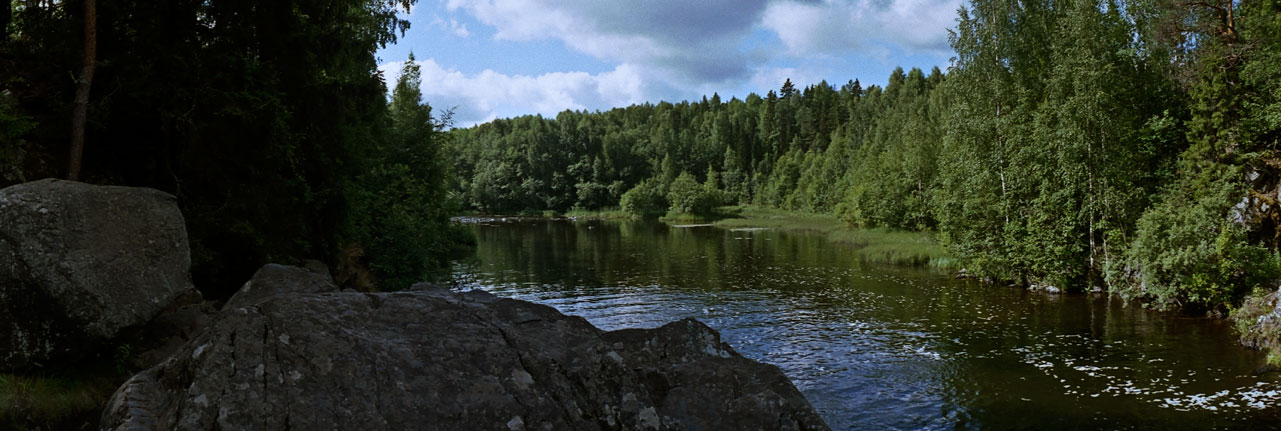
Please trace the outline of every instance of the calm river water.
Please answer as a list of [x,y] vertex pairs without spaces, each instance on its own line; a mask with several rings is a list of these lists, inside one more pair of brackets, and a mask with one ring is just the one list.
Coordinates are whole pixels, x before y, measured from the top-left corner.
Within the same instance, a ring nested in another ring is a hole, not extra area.
[[652,327],[691,316],[722,332],[723,339],[744,356],[780,366],[834,429],[1140,429],[1281,428],[1281,375],[1252,373],[1265,361],[1262,354],[1240,348],[1227,322],[1148,311],[1104,295],[1049,295],[955,280],[945,273],[924,269],[859,263],[848,248],[813,235],[765,230],[728,230],[712,227],[674,227],[654,222],[469,219],[478,239],[477,257],[456,263],[456,284],[550,305],[567,314],[580,315],[602,328]]

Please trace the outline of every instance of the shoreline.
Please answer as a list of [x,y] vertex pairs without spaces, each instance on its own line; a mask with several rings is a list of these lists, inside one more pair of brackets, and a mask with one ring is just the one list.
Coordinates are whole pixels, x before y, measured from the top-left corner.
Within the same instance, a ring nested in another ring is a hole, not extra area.
[[[933,238],[932,233],[882,229],[861,229],[851,228],[834,215],[801,213],[785,210],[744,205],[718,207],[711,215],[677,214],[669,213],[655,220],[676,227],[711,226],[728,230],[749,230],[776,229],[791,232],[809,232],[824,236],[828,241],[852,247],[864,262],[929,267],[942,270],[955,271],[961,269],[959,260]],[[644,219],[616,209],[595,210],[573,210],[563,213],[552,211],[529,211],[508,215],[471,213],[452,217],[456,222],[519,219],[606,220],[631,220]]]
[[959,269],[959,260],[935,240],[930,233],[883,229],[865,229],[851,228],[836,216],[823,214],[808,214],[776,209],[770,209],[752,206],[735,207],[733,218],[722,218],[711,222],[714,226],[725,229],[777,229],[790,232],[810,232],[824,236],[828,241],[853,247],[855,251],[864,261],[899,265],[922,266],[951,271]]

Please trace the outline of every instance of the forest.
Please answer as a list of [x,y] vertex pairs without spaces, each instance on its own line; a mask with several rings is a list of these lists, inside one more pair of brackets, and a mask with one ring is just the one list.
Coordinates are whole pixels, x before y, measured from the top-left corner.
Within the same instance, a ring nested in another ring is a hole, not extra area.
[[[950,30],[951,61],[926,70],[898,68],[883,81],[783,82],[763,94],[723,95],[501,119],[456,129],[449,106],[431,105],[432,70],[408,58],[378,58],[378,52],[406,37],[415,0],[0,0],[0,189],[47,178],[156,189],[174,195],[192,259],[161,246],[142,251],[179,260],[167,311],[138,316],[118,333],[57,339],[78,354],[0,372],[0,423],[14,428],[84,429],[121,415],[149,424],[220,424],[234,416],[305,428],[305,420],[347,420],[356,428],[428,423],[447,416],[460,427],[539,428],[559,423],[681,427],[652,406],[722,405],[733,419],[747,404],[798,411],[805,396],[840,428],[1017,428],[1223,427],[1276,423],[1281,336],[1281,0],[966,0]],[[5,230],[0,275],[17,282],[5,304],[43,330],[86,319],[70,306],[35,293],[32,268],[70,277],[78,255],[47,253],[37,266],[22,260]],[[808,227],[806,234],[673,223],[525,219],[465,225],[450,220],[459,215],[602,211],[634,217],[717,218],[733,206]],[[860,257],[858,247],[813,235],[815,223],[850,237],[880,237],[947,255],[948,271],[886,266]],[[237,300],[259,267],[318,282],[314,295],[269,281]],[[13,324],[6,352],[55,348],[49,338]],[[628,399],[586,415],[571,405],[594,387]],[[1100,294],[1043,295],[952,280],[957,273],[994,283]],[[62,232],[95,232],[51,216],[32,237],[50,243]],[[95,240],[108,272],[120,272],[120,243]],[[354,293],[403,290],[419,281],[452,282],[451,289],[381,295]],[[773,365],[727,370],[733,348]],[[585,380],[557,357],[620,374]],[[675,320],[655,330],[595,327],[593,312],[625,327]],[[619,367],[621,354],[664,361],[661,366]],[[667,390],[689,376],[710,377],[705,389]],[[764,426],[798,427],[783,416],[754,415]],[[484,412],[453,401],[478,391]],[[1221,320],[1185,318],[1187,314],[1232,317],[1239,337]],[[451,40],[414,48],[424,59]],[[765,390],[725,387],[724,375]],[[72,207],[83,219],[106,204]],[[175,292],[189,277],[201,295]],[[614,391],[613,380],[636,383],[636,391]],[[116,310],[70,297],[80,309]],[[791,378],[796,402],[778,397]],[[1123,301],[1186,314],[1120,306]],[[435,5],[450,14],[461,8],[453,1]],[[1237,343],[1273,351],[1241,353]]]
[[716,93],[697,101],[648,103],[598,112],[566,111],[553,118],[524,116],[452,131],[448,112],[434,111],[420,96],[423,83],[411,56],[395,83],[384,80],[373,52],[407,31],[410,0],[177,1],[5,0],[0,32],[0,186],[47,177],[77,177],[92,183],[152,187],[177,195],[192,241],[194,283],[212,297],[227,296],[261,263],[316,258],[330,264],[346,287],[394,289],[447,271],[449,254],[469,241],[447,218],[463,210],[490,213],[618,207],[632,214],[705,213],[721,205],[742,204],[837,215],[852,227],[927,231],[963,259],[967,273],[1005,282],[1048,284],[1076,290],[1106,289],[1156,305],[1224,309],[1254,290],[1270,287],[1280,271],[1281,161],[1281,0],[1079,0],[1018,3],[974,0],[960,10],[950,37],[954,60],[940,69],[893,71],[884,85],[784,83],[777,91],[726,100]]
[[963,259],[966,272],[1000,282],[1050,285],[1072,290],[1108,290],[1155,306],[1224,311],[1255,290],[1274,288],[1280,270],[1281,187],[1281,1],[1086,0],[1022,2],[975,0],[960,10],[950,41],[955,56],[946,70],[894,70],[883,87],[852,80],[838,86],[824,82],[798,88],[789,80],[777,91],[724,100],[717,93],[698,101],[649,103],[599,112],[565,111],[553,118],[530,116],[500,120],[448,133],[456,168],[456,198],[464,208],[485,213],[618,209],[633,214],[706,213],[721,205],[749,204],[801,212],[835,214],[853,227],[927,231]]
[[[417,68],[408,62],[396,83],[383,82],[374,53],[409,28],[401,15],[414,1],[312,0],[262,2],[186,0],[168,1],[6,0],[0,23],[0,187],[48,177],[67,178],[70,170],[89,183],[149,187],[175,194],[185,218],[192,249],[194,282],[208,298],[227,298],[263,263],[319,259],[331,265],[343,285],[361,290],[396,289],[447,271],[447,256],[470,238],[447,219],[455,210],[444,200],[450,172],[444,151],[448,118],[421,101]],[[83,82],[82,165],[72,168],[73,115]]]

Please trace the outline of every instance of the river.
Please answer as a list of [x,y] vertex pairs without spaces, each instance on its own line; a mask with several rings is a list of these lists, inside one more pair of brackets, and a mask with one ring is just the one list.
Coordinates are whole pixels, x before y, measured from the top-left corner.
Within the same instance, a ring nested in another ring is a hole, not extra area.
[[480,218],[467,220],[479,240],[475,258],[455,262],[455,285],[550,305],[567,314],[581,315],[600,328],[653,327],[686,317],[695,317],[721,332],[724,340],[744,356],[780,366],[833,429],[1140,429],[1281,428],[1281,375],[1253,373],[1265,361],[1262,353],[1239,348],[1229,322],[1150,311],[1105,294],[1054,295],[954,279],[947,273],[929,269],[861,263],[846,245],[829,243],[818,235],[770,230],[728,230],[709,226],[675,227],[655,222]]

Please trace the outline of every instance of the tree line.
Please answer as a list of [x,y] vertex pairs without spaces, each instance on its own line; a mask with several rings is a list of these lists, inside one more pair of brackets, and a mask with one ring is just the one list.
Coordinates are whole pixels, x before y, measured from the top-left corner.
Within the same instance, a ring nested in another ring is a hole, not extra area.
[[1014,2],[972,0],[959,14],[950,41],[955,53],[948,71],[894,70],[884,87],[850,81],[838,87],[824,82],[797,89],[789,80],[777,91],[726,100],[715,94],[698,101],[649,103],[597,112],[565,111],[553,118],[530,116],[499,120],[449,133],[457,180],[453,193],[466,208],[484,212],[621,208],[635,214],[706,211],[718,205],[745,203],[799,211],[836,214],[854,227],[929,231],[964,260],[967,272],[1000,280],[1081,290],[1103,288],[1160,306],[1227,307],[1255,289],[1273,288],[1279,273],[1281,157],[1281,0],[1086,0]]
[[[90,183],[151,187],[174,193],[185,216],[192,250],[194,283],[210,297],[228,297],[260,264],[314,258],[328,262],[344,285],[362,289],[402,287],[447,270],[448,251],[467,238],[449,223],[448,186],[451,175],[445,150],[447,115],[434,115],[429,105],[422,103],[416,66],[408,63],[388,98],[387,85],[378,71],[374,50],[394,41],[409,25],[402,17],[414,0],[288,0],[264,2],[236,0],[111,1],[94,4],[93,0],[5,0],[0,15],[0,186],[47,177],[78,177]],[[82,169],[77,166],[73,134],[83,133]]]

